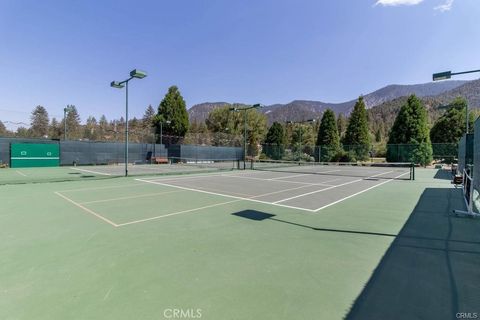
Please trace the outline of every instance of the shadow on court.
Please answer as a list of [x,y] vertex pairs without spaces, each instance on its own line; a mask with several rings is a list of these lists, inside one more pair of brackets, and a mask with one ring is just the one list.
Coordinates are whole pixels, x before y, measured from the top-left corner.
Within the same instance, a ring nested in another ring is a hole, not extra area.
[[480,219],[475,219],[456,217],[449,214],[453,209],[463,209],[464,203],[461,190],[446,188],[428,188],[423,193],[411,215],[398,235],[357,230],[326,229],[315,226],[296,223],[281,219],[275,215],[253,210],[246,210],[234,213],[235,216],[259,222],[267,220],[291,225],[293,227],[307,228],[313,231],[343,233],[373,236],[392,237],[394,240],[345,318],[350,319],[455,319],[458,312],[476,314],[480,315],[480,233]]
[[424,192],[408,220],[384,256],[345,319],[456,319],[458,313],[468,313],[480,315],[480,246],[480,220],[456,217],[448,214],[454,209],[463,209],[464,204],[460,190],[439,188],[428,188]]
[[262,212],[254,210],[244,210],[239,212],[231,214],[233,215],[244,218],[256,221],[260,221],[267,220],[274,221],[287,224],[294,226],[299,227],[310,229],[314,231],[335,232],[339,233],[358,234],[380,236],[394,237],[397,235],[391,234],[379,233],[351,230],[331,229],[323,228],[319,228],[302,224],[292,222],[276,218],[275,219],[276,215]]
[[435,179],[452,180],[452,174],[450,170],[447,170],[439,169],[436,173],[434,177]]

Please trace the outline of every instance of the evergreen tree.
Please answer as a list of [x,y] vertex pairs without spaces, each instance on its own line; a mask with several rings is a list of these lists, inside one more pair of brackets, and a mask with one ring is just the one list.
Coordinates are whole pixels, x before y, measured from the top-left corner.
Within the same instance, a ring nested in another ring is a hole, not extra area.
[[339,150],[340,143],[337,125],[334,112],[328,108],[324,113],[321,121],[317,139],[316,144],[320,149],[320,161],[330,161],[333,157]]
[[[432,161],[432,149],[430,140],[427,116],[426,110],[422,103],[415,95],[411,95],[408,99],[406,104],[402,106],[396,118],[389,135],[389,144],[411,144],[417,146],[419,150],[414,150],[410,160],[415,161],[415,159],[422,159],[421,165],[425,165]],[[390,147],[387,151],[387,161],[394,161],[405,160],[394,156],[391,152],[395,148]],[[426,152],[422,157],[418,154],[422,152]],[[414,153],[416,157],[412,157]]]
[[49,126],[49,120],[48,113],[44,107],[39,105],[32,111],[31,118],[31,134],[35,137],[46,137],[48,136]]
[[[158,112],[153,121],[158,135],[160,132],[160,122],[165,121],[170,121],[170,124],[163,123],[163,134],[177,137],[177,139],[185,136],[189,126],[189,120],[185,102],[179,90],[176,86],[171,86],[158,108]],[[176,140],[171,142],[176,142]]]
[[369,155],[370,143],[370,137],[368,127],[368,122],[366,109],[363,97],[359,97],[350,116],[345,134],[343,141],[343,144],[348,146],[349,150],[350,150],[354,153],[357,160],[363,160],[367,159]]
[[301,123],[296,123],[293,127],[291,136],[291,140],[293,155],[293,160],[298,161],[302,160],[307,161],[311,161],[311,155],[314,154],[315,145],[315,141],[314,126]]
[[285,149],[285,135],[283,126],[279,122],[274,122],[271,127],[270,127],[266,136],[264,148],[264,153],[270,158],[276,160],[282,159],[284,155]]
[[30,136],[30,132],[27,128],[20,126],[22,127],[18,127],[16,132],[16,136],[18,137],[25,138]]
[[382,137],[381,130],[379,127],[375,133],[375,142],[377,142],[377,143],[382,141]]
[[[67,105],[68,110],[66,119],[67,125],[67,138],[70,139],[77,139],[82,137],[81,127],[80,122],[80,117],[76,108],[74,105]],[[63,119],[61,124],[62,128],[62,134],[64,134],[64,125],[65,119]]]
[[347,120],[343,113],[341,113],[338,115],[337,122],[337,128],[339,137],[342,138],[345,132],[347,124]]
[[86,121],[84,137],[89,140],[97,140],[98,133],[97,130],[97,121],[95,117],[91,116],[89,116]]
[[[230,142],[227,144],[232,145],[243,146],[244,126],[244,111],[237,112],[231,111],[229,106],[222,107],[213,109],[209,114],[205,122],[208,130],[214,133],[214,145],[221,145],[218,140],[218,137],[226,136],[217,134],[220,133],[228,133],[228,139],[235,139],[235,141],[225,141],[225,137],[221,142],[223,143]],[[251,109],[247,111],[247,144],[249,145],[248,154],[251,155],[256,155],[258,152],[258,144],[263,140],[266,130],[266,116],[255,109]],[[238,105],[239,110],[240,109],[246,106]]]
[[[436,121],[430,131],[431,143],[457,143],[466,131],[466,114],[467,102],[465,99],[458,97],[450,105],[449,109]],[[469,113],[469,131],[473,133],[474,113]]]
[[155,115],[155,111],[154,109],[150,104],[145,111],[145,112],[142,119],[142,124],[145,129],[149,129],[153,126],[153,122]]
[[61,138],[62,130],[60,124],[55,117],[51,119],[51,120],[49,128],[49,136],[54,139],[59,139]]
[[0,123],[0,137],[8,135],[6,134],[8,133],[6,128],[3,122],[1,120]]
[[105,115],[102,115],[98,123],[99,131],[99,136],[101,140],[107,140],[108,122],[108,121]]
[[240,129],[240,123],[241,121],[240,116],[238,113],[230,111],[230,107],[227,105],[215,108],[211,110],[206,119],[205,122],[208,130],[215,133],[220,132],[229,132],[233,134],[241,134]]

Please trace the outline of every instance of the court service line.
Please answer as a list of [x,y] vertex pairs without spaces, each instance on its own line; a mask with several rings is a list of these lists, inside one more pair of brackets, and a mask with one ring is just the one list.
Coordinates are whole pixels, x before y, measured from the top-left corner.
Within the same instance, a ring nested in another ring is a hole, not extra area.
[[104,199],[91,201],[85,202],[81,202],[80,204],[84,205],[88,204],[97,203],[109,202],[114,201],[124,200],[140,198],[144,197],[148,197],[160,195],[161,195],[182,192],[185,190],[174,190],[176,191],[171,191],[152,193],[139,195],[133,196],[129,196],[114,198]]
[[308,187],[311,187],[311,185],[304,185],[302,186],[301,186],[293,188],[285,189],[278,191],[268,193],[255,196],[251,197],[251,199],[258,198],[265,196],[272,195],[272,194],[276,194],[288,191],[295,190]]
[[141,180],[148,181],[172,181],[189,179],[193,179],[205,177],[218,177],[223,175],[228,176],[228,174],[224,172],[213,172],[209,174],[194,174],[194,173],[181,176],[176,175],[178,176],[171,177],[173,176],[163,177],[146,177]]
[[233,203],[241,201],[241,199],[238,199],[226,202],[218,203],[211,205],[196,208],[175,212],[164,215],[148,218],[142,219],[129,222],[123,223],[116,225],[119,227],[123,227],[123,226],[135,224],[153,220],[155,220],[163,218],[181,214],[197,211],[214,207]]
[[373,175],[364,179],[359,179],[348,182],[330,187],[323,189],[315,191],[310,192],[303,194],[287,198],[274,202],[273,203],[273,204],[277,204],[283,202],[301,197],[307,196],[313,194],[329,190],[343,186],[362,181],[366,179],[371,178],[389,173],[393,172],[394,171],[390,171],[388,172],[381,173],[379,174]]
[[[282,177],[272,178],[272,180],[278,180],[291,178],[304,176],[308,176],[312,174],[319,174],[337,172],[342,170],[330,170],[328,171],[308,172],[306,173],[299,174],[287,176]],[[276,172],[283,172],[281,171],[273,171]]]
[[85,188],[71,189],[61,190],[62,193],[68,192],[83,191],[99,190],[104,189],[124,188],[126,188],[136,186],[145,186],[145,184],[143,183],[135,183],[133,184],[124,185],[116,186],[106,186],[89,188]]
[[99,172],[90,170],[82,169],[71,167],[69,169],[90,173],[102,175],[110,176],[113,174]]
[[409,174],[409,172],[405,172],[407,173],[400,174],[400,175],[393,178],[380,183],[373,186],[365,189],[354,194],[350,195],[338,200],[321,207],[313,211],[317,214],[319,210],[321,210],[336,204],[353,197],[370,190],[390,182],[404,175]]
[[306,182],[288,181],[282,181],[277,179],[279,178],[262,178],[252,177],[242,176],[228,175],[224,175],[224,177],[228,177],[237,178],[254,180],[267,181],[278,182],[282,183],[299,184],[310,186],[320,185],[321,186],[333,186],[328,184],[322,183],[310,183]]
[[20,175],[25,176],[23,177],[27,177],[28,176],[20,171],[14,171]]
[[242,197],[213,192],[200,189],[197,189],[179,186],[165,183],[163,183],[156,181],[152,181],[140,179],[135,179],[135,180],[147,183],[153,184],[170,187],[182,189],[190,191],[204,193],[212,195],[225,197],[237,199],[241,200],[254,202],[271,205],[274,204],[281,207],[285,207],[287,208],[310,212],[315,212],[313,211],[315,210],[298,207],[280,204],[276,204],[271,202],[263,201],[255,199]]
[[80,208],[86,212],[102,220],[115,227],[118,227],[119,225],[110,220],[91,210],[85,207],[71,199],[63,195],[59,192],[55,191],[54,193],[69,202]]

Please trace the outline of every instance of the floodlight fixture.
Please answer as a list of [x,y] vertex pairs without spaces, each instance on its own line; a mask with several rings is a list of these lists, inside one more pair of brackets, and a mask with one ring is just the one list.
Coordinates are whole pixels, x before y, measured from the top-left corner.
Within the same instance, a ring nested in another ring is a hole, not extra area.
[[146,72],[136,69],[135,69],[131,71],[130,74],[131,77],[141,79],[145,78],[147,76]]
[[110,85],[111,87],[120,89],[124,87],[124,84],[119,83],[121,82],[116,81],[112,81]]

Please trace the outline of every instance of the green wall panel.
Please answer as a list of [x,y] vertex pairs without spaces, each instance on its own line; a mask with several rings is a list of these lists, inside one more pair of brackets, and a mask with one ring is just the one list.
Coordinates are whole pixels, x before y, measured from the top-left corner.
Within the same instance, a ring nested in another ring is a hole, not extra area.
[[20,143],[18,144],[11,144],[11,155],[10,164],[12,168],[31,167],[46,167],[59,166],[59,144],[38,144]]

